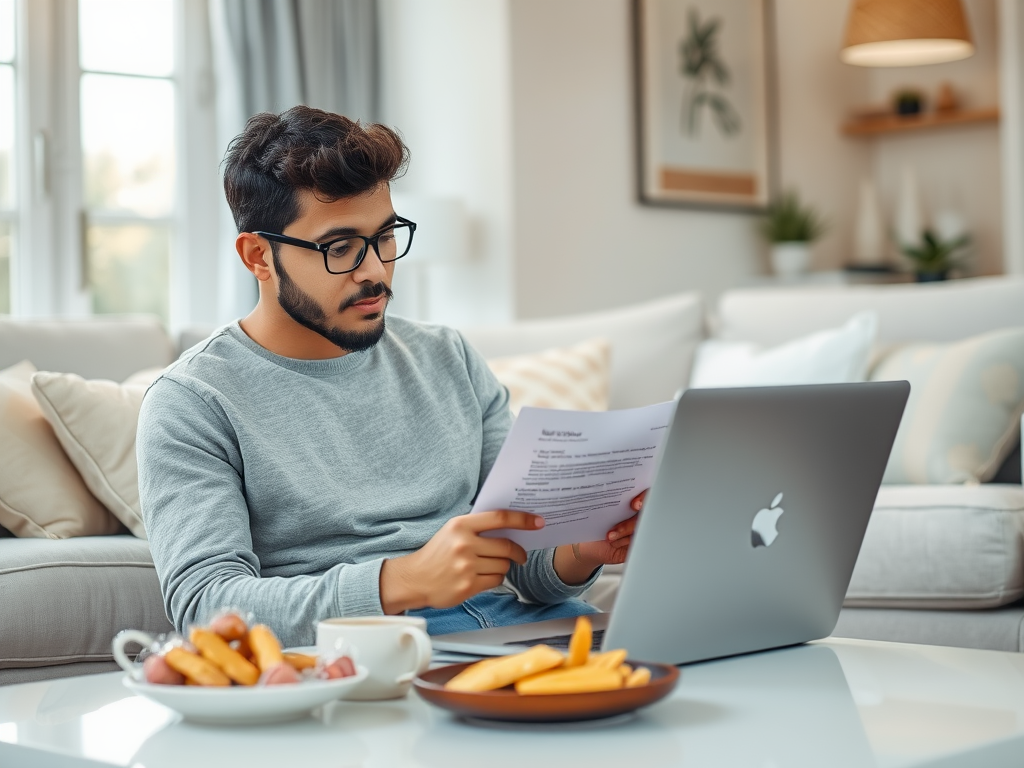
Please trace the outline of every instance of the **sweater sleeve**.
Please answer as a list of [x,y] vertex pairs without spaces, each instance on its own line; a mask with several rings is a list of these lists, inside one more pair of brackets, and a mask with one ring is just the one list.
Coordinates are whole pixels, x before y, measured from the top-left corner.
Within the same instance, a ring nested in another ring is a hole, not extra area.
[[143,401],[137,436],[137,452],[141,508],[167,614],[177,630],[184,632],[190,625],[207,621],[219,609],[231,607],[253,612],[259,621],[270,626],[286,646],[313,644],[316,622],[329,617],[380,615],[379,580],[382,558],[355,564],[338,564],[318,575],[261,578],[259,558],[254,554],[244,482],[244,462],[227,415],[220,408],[181,383],[164,377],[152,386]]

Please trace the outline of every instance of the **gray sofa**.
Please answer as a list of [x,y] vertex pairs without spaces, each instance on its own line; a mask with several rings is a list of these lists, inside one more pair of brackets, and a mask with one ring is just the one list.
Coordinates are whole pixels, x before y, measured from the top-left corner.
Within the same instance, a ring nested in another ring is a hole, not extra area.
[[[1004,326],[1024,326],[1024,280],[975,279],[933,288],[907,287],[735,291],[726,294],[710,317],[699,294],[683,294],[637,306],[584,316],[518,323],[505,327],[464,329],[468,339],[488,357],[527,353],[602,336],[612,342],[611,407],[628,407],[668,399],[688,380],[694,351],[711,326],[714,336],[777,343],[822,328],[838,326],[856,310],[871,306],[880,313],[882,341],[961,338]],[[1016,482],[986,486],[883,486],[836,632],[841,636],[1024,651],[1024,494],[1017,470]],[[124,627],[157,632],[170,631],[146,542],[127,534],[59,540],[0,538],[0,685],[114,669],[109,650],[110,638]],[[173,343],[155,321],[144,318],[51,322],[0,319],[0,369],[29,358],[38,368],[120,381],[138,370],[170,364],[179,350],[201,339],[206,330],[183,334],[180,346]],[[605,609],[612,606],[620,575],[610,568],[588,598]]]

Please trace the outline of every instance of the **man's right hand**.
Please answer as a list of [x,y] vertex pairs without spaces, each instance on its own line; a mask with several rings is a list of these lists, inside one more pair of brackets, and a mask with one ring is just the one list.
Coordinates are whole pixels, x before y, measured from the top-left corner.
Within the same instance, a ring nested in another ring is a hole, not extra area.
[[544,526],[544,518],[530,513],[507,510],[496,510],[453,517],[420,549],[408,555],[384,561],[380,576],[380,601],[385,614],[392,615],[423,607],[440,608],[452,607],[481,592],[501,585],[512,561],[522,565],[527,561],[527,553],[521,546],[505,538],[489,538],[481,536],[482,532],[503,529],[536,530]]

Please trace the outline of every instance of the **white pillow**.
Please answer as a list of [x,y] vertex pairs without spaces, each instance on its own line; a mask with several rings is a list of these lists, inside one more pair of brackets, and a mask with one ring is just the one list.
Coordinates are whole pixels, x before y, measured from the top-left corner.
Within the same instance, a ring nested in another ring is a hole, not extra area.
[[489,368],[510,393],[510,408],[515,416],[525,406],[571,410],[599,411],[608,409],[609,389],[610,343],[604,338],[589,340],[571,347],[552,349],[535,354],[491,359],[487,361]]
[[151,369],[134,374],[123,384],[105,380],[87,380],[75,374],[44,372],[35,373],[31,378],[32,393],[65,452],[93,495],[136,536],[145,538],[138,491],[138,474],[135,449],[137,423],[142,401],[149,384],[158,377],[163,369]]
[[866,311],[854,315],[840,328],[817,332],[767,350],[753,343],[710,340],[700,344],[690,382],[692,388],[787,385],[861,382],[866,379],[870,354],[877,332],[877,313]]

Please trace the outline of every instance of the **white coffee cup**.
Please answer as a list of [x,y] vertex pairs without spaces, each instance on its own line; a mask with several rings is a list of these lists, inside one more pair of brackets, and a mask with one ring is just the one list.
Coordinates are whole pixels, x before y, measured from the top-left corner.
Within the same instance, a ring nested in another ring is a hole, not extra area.
[[341,618],[328,619],[318,623],[316,645],[319,656],[332,656],[342,652],[350,652],[358,665],[366,667],[369,673],[367,679],[344,697],[350,700],[378,700],[399,698],[407,695],[414,677],[427,670],[431,659],[432,647],[426,631],[426,622],[423,618],[402,616],[381,616],[377,617]]

